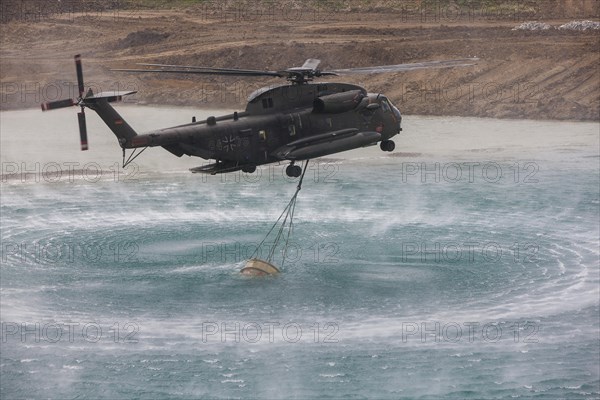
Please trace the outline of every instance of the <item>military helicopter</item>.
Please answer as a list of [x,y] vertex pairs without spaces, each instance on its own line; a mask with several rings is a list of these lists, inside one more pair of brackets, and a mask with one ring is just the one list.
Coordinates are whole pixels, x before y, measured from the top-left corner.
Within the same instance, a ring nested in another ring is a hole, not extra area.
[[[75,61],[79,95],[77,99],[60,100],[42,104],[43,111],[79,105],[78,118],[82,150],[88,149],[85,107],[94,110],[116,136],[123,152],[123,168],[149,147],[161,147],[178,157],[185,155],[196,156],[215,162],[191,169],[192,172],[213,174],[240,171],[252,174],[260,164],[289,162],[285,173],[291,177],[300,177],[302,170],[298,162],[379,143],[381,150],[391,152],[395,147],[392,137],[402,131],[400,110],[383,94],[367,92],[362,86],[346,83],[312,83],[313,79],[330,76],[397,72],[426,68],[462,67],[472,65],[476,58],[330,70],[319,70],[320,59],[307,59],[302,66],[277,71],[156,64],[137,64],[144,68],[112,70],[131,73],[163,73],[285,78],[288,84],[265,87],[253,92],[249,97],[245,111],[206,119],[164,129],[138,134],[109,103],[121,100],[123,96],[134,94],[136,91],[119,91],[94,94],[90,88],[86,93],[83,78],[81,55],[75,55]],[[126,161],[126,149],[133,149]]]

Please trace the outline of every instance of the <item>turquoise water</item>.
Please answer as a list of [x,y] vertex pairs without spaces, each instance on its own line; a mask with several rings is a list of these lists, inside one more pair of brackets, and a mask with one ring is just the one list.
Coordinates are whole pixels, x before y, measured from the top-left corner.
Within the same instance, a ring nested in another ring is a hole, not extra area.
[[[18,154],[5,152],[2,159],[17,164],[17,173],[2,179],[2,225],[1,314],[2,323],[1,388],[2,398],[441,398],[597,398],[599,394],[599,169],[597,124],[414,118],[407,131],[428,132],[420,138],[411,132],[396,141],[399,156],[389,156],[372,147],[312,164],[298,200],[289,256],[279,277],[243,278],[238,272],[294,193],[295,182],[282,176],[284,166],[264,167],[260,176],[233,175],[203,178],[178,167],[168,171],[147,160],[118,176],[73,170],[71,180],[63,167],[62,176],[48,175],[50,158],[36,172],[34,151],[23,156],[31,172],[22,176]],[[496,128],[511,132],[506,143],[497,143]],[[21,125],[3,125],[3,143],[18,140],[4,133]],[[177,159],[160,154],[161,166]],[[8,121],[18,121],[19,114],[3,113]],[[69,156],[63,154],[54,161],[62,167]],[[98,164],[107,172],[111,164],[103,158]]]

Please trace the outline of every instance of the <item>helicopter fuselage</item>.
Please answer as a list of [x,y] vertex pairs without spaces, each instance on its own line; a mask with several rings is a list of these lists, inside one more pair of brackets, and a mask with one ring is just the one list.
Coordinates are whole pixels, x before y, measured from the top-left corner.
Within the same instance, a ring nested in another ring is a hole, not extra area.
[[219,173],[242,169],[247,172],[252,172],[256,166],[269,163],[288,161],[292,162],[323,156],[387,141],[401,131],[401,116],[399,111],[384,95],[368,93],[360,86],[342,83],[307,83],[300,85],[284,85],[259,89],[251,95],[245,111],[217,117],[210,117],[205,120],[120,139],[122,148],[162,147],[180,157],[185,155],[217,160],[214,164],[191,170],[195,172]]

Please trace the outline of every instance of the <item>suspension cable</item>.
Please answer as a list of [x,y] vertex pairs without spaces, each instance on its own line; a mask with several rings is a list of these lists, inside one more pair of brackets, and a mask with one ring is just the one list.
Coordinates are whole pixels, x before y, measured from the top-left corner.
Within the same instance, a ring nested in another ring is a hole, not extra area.
[[306,160],[303,171],[297,186],[296,191],[279,217],[272,226],[264,238],[257,247],[251,257],[254,258],[271,233],[283,218],[283,220],[275,238],[273,245],[270,250],[267,258],[265,261],[271,263],[274,256],[277,245],[282,238],[283,233],[289,217],[288,231],[286,237],[283,253],[283,259],[281,265],[282,268],[287,254],[288,245],[293,227],[293,218],[298,194],[301,189],[303,180],[310,160]]

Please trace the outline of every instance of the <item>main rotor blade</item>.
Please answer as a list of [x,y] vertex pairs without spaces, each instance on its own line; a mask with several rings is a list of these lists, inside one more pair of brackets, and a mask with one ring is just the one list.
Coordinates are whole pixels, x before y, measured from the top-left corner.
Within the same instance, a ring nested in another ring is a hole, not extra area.
[[176,69],[186,69],[205,70],[210,71],[241,72],[271,73],[275,73],[278,71],[258,70],[249,69],[229,68],[210,67],[198,66],[175,65],[167,64],[141,63],[137,63],[136,65],[144,66],[157,67]]
[[238,69],[216,68],[188,66],[183,66],[160,64],[141,64],[141,65],[161,67],[165,69],[112,69],[112,71],[127,72],[141,73],[145,72],[172,73],[195,74],[216,75],[241,76],[270,76],[281,77],[286,76],[279,72],[275,71],[264,71],[258,70]]
[[84,97],[85,91],[83,79],[83,74],[82,67],[81,56],[82,55],[78,54],[74,56],[76,67],[77,78],[78,84],[79,93],[80,97]]
[[480,60],[477,58],[464,58],[466,59],[461,59],[441,61],[433,61],[417,63],[413,63],[367,67],[340,69],[334,69],[322,72],[322,74],[331,72],[342,75],[379,73],[408,71],[418,69],[440,68],[457,67],[469,66],[474,65],[474,62]]
[[263,76],[286,77],[290,80],[304,81],[305,77],[333,76],[340,75],[365,74],[408,71],[418,69],[442,68],[470,66],[480,59],[477,58],[467,58],[463,59],[450,60],[378,66],[340,69],[334,69],[326,71],[320,71],[316,69],[320,62],[318,59],[307,59],[302,67],[294,67],[279,71],[268,71],[245,69],[202,67],[200,66],[190,66],[166,64],[144,63],[138,64],[144,66],[161,68],[143,69],[112,69],[112,71],[140,73],[167,73],[190,74],[216,75],[233,76]]

